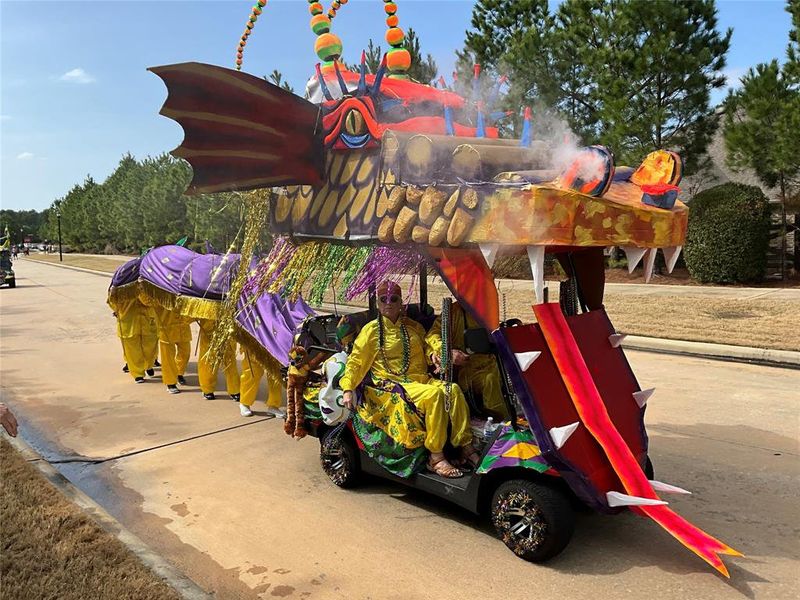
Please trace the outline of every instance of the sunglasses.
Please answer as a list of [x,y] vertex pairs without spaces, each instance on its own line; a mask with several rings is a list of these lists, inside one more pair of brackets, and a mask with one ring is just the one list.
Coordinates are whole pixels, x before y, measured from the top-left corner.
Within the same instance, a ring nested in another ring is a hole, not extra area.
[[379,301],[384,304],[391,304],[401,301],[401,296],[394,294],[390,295],[384,295],[379,297]]

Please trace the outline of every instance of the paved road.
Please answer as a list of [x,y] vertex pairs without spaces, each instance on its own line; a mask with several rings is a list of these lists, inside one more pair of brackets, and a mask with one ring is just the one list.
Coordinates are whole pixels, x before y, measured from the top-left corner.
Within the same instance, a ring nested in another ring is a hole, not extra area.
[[334,488],[320,471],[314,440],[291,441],[276,420],[242,419],[231,400],[204,401],[197,391],[170,397],[157,380],[138,386],[119,371],[122,361],[113,319],[104,303],[108,278],[27,261],[18,265],[18,289],[0,291],[0,392],[22,417],[24,435],[50,458],[129,456],[94,465],[78,462],[60,467],[135,533],[205,588],[222,598],[371,598],[375,599],[524,598],[541,595],[575,598],[797,598],[800,549],[798,394],[800,371],[629,352],[643,387],[658,386],[647,413],[653,460],[660,479],[693,490],[693,496],[672,499],[672,506],[685,517],[748,555],[747,559],[727,559],[732,575],[730,582],[719,577],[655,525],[632,515],[612,517],[579,514],[576,535],[567,551],[548,565],[530,565],[512,556],[479,520],[428,497],[376,482],[351,493]]

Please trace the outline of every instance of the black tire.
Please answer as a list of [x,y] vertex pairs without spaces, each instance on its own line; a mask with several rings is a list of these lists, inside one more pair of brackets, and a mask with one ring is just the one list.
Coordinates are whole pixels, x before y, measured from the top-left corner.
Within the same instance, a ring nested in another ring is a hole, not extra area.
[[648,480],[654,480],[654,467],[652,462],[649,456],[646,458],[646,462],[643,471]]
[[562,552],[569,542],[574,532],[574,514],[569,501],[565,494],[553,488],[522,479],[505,481],[498,487],[493,496],[491,507],[491,519],[499,538],[518,556],[530,562],[542,562],[552,558]]
[[360,469],[358,453],[353,443],[349,431],[345,430],[335,435],[333,431],[327,433],[320,441],[320,461],[323,470],[333,483],[342,488],[351,488],[357,485],[360,479]]
[[15,279],[11,279],[13,280],[8,281],[8,285],[10,288],[14,288],[16,287],[16,283]]

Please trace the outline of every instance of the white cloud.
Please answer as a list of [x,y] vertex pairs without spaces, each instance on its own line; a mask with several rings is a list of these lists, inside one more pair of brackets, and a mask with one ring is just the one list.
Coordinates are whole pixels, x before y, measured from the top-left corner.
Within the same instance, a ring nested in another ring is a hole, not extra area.
[[86,84],[94,82],[95,78],[90,75],[81,68],[75,68],[60,76],[59,80],[73,83]]
[[34,158],[34,154],[26,151],[27,152],[23,152],[18,155],[17,154],[17,159],[22,160],[29,160],[33,158]]
[[726,77],[726,86],[736,89],[741,86],[740,78],[747,73],[747,69],[743,67],[728,67],[721,72]]

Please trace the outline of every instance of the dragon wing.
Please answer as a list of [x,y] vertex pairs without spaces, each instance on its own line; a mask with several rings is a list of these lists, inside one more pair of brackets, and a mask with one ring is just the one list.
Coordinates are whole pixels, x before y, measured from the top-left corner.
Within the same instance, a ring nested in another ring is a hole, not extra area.
[[168,95],[160,113],[180,124],[184,131],[184,141],[171,154],[189,161],[195,173],[186,194],[208,193],[298,184],[314,185],[321,183],[322,146],[315,135],[319,109],[311,103],[262,79],[230,69],[193,62],[149,68],[167,85]]

